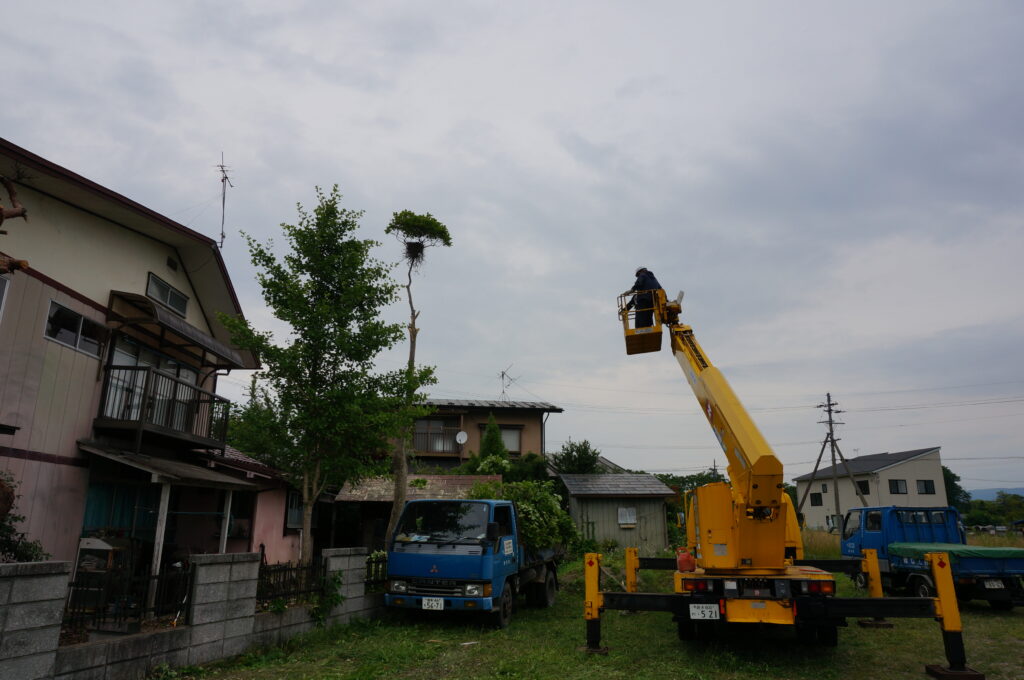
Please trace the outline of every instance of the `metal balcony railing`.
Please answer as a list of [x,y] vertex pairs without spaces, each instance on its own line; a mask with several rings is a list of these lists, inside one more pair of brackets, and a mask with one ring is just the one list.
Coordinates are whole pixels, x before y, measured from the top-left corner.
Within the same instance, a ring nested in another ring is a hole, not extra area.
[[413,439],[414,449],[417,453],[450,454],[456,455],[460,453],[462,447],[455,440],[456,434],[460,431],[458,427],[446,427],[425,432],[415,432]]
[[213,393],[151,367],[137,366],[112,366],[107,371],[100,411],[100,419],[106,425],[142,427],[149,426],[164,433],[178,433],[190,439],[210,440],[223,443],[226,437],[230,401]]

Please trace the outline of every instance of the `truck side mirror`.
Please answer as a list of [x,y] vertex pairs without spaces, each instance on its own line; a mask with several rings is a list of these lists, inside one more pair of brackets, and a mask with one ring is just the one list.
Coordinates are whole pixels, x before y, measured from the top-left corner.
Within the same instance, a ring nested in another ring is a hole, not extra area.
[[490,542],[496,542],[500,537],[499,528],[499,524],[495,522],[489,522],[486,527],[486,540]]

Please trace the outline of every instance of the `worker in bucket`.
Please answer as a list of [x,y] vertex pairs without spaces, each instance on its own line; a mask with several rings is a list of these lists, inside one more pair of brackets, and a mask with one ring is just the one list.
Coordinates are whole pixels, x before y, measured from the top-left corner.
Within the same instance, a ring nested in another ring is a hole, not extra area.
[[626,311],[636,307],[635,322],[635,328],[649,327],[653,325],[654,291],[662,288],[655,275],[644,266],[639,266],[635,272],[636,280],[629,292],[636,293],[626,306]]

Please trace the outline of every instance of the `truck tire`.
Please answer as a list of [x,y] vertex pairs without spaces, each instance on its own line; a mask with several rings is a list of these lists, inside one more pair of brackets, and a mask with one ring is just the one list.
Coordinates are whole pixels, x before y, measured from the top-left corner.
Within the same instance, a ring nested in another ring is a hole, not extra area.
[[1014,605],[1013,601],[1007,600],[995,600],[991,601],[988,601],[993,610],[1000,611],[1009,611],[1013,609]]
[[496,609],[491,615],[493,625],[499,629],[504,629],[508,627],[512,617],[513,601],[510,583],[505,583]]
[[690,641],[696,639],[696,627],[694,622],[687,618],[685,619],[679,619],[677,623],[677,632],[679,640],[684,641]]
[[825,647],[836,647],[838,644],[838,628],[834,625],[818,625],[816,632],[816,636],[818,644]]
[[555,605],[557,593],[557,584],[554,571],[548,569],[544,582],[541,584],[537,584],[539,592],[538,591],[538,607],[549,608]]
[[908,584],[908,589],[911,596],[922,598],[935,598],[935,591],[930,582],[922,576],[918,576],[911,579]]
[[861,590],[866,590],[868,585],[867,579],[867,575],[863,572],[859,572],[852,577],[853,583],[855,587]]

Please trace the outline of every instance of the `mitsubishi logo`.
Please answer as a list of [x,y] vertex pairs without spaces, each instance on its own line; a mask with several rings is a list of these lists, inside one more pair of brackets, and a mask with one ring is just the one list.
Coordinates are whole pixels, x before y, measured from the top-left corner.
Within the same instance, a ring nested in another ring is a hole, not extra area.
[[430,568],[429,573],[435,574],[440,572],[436,564]]

